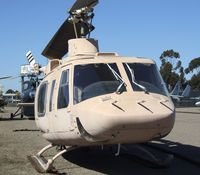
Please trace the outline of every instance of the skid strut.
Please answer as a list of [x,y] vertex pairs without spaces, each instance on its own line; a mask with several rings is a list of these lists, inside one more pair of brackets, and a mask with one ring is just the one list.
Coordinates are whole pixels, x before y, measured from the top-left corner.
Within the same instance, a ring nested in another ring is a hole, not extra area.
[[[21,105],[19,108],[18,106],[18,109],[14,112],[16,113],[11,113],[10,115],[10,119],[12,119],[17,116],[20,115],[22,119],[24,115],[23,114],[23,109]],[[22,110],[21,111],[21,112],[18,111]]]
[[115,156],[119,156],[120,154],[121,146],[120,142],[117,147],[117,153],[116,151]]
[[54,147],[57,145],[49,144],[40,151],[35,155],[31,156],[28,156],[28,158],[34,168],[40,173],[44,173],[52,171],[55,168],[52,165],[53,163],[58,157],[66,152],[70,151],[77,148],[77,146],[75,146],[65,147],[65,149],[56,154],[53,158],[48,159],[48,160],[43,157],[42,154],[49,149]]

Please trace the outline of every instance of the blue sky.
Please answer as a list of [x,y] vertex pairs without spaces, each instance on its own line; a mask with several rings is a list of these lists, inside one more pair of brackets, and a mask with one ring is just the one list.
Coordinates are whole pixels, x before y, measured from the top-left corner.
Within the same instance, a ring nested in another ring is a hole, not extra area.
[[[116,52],[120,55],[127,56],[140,56],[154,59],[160,66],[159,57],[164,50],[173,49],[180,53],[183,66],[186,67],[192,58],[200,57],[200,15],[199,10],[200,4],[200,0],[170,0],[166,1],[160,0],[100,0],[99,4],[95,9],[95,13],[94,24],[96,28],[91,36],[99,40],[100,50],[104,52]],[[40,54],[53,35],[68,16],[67,11],[75,1],[73,0],[36,0],[32,1],[22,0],[1,0],[0,5],[0,58],[1,62],[0,77],[8,75],[17,76],[19,73],[21,64],[27,64],[25,53],[30,50],[32,51],[34,56],[39,63],[43,65],[47,64],[47,59]],[[19,79],[0,81],[4,86],[4,90],[11,89],[20,89]]]

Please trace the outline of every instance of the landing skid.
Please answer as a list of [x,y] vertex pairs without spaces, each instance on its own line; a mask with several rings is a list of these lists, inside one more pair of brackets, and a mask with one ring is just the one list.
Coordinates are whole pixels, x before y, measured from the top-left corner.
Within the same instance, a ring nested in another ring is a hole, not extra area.
[[39,173],[43,173],[52,172],[55,168],[53,166],[54,161],[61,155],[65,153],[66,152],[70,151],[77,148],[77,146],[65,147],[64,148],[66,149],[64,149],[55,155],[53,158],[49,159],[48,160],[43,157],[42,154],[49,149],[55,147],[56,145],[51,144],[45,147],[35,155],[31,156],[27,156],[32,165]]
[[[15,113],[11,113],[10,115],[10,119],[12,119],[17,116],[20,115],[22,119],[24,115],[23,114],[23,109],[21,105],[20,108],[19,106]],[[21,112],[18,111],[22,110],[21,111]]]
[[172,162],[174,158],[175,157],[171,154],[166,153],[159,151],[155,149],[149,148],[148,145],[142,144],[137,144],[139,145],[135,145],[121,146],[122,152],[122,153],[125,157],[132,158],[134,157],[135,158],[140,162],[143,164],[156,168],[164,168],[169,166]]

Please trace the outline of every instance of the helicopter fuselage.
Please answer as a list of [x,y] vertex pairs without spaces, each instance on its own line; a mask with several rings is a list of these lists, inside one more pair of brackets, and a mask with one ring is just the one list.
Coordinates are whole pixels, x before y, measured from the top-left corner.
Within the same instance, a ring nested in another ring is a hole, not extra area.
[[37,89],[35,103],[35,116],[36,124],[44,134],[43,135],[50,143],[61,145],[73,145],[84,146],[108,144],[129,143],[140,143],[166,136],[172,130],[175,119],[175,108],[165,88],[165,85],[156,68],[155,62],[149,59],[130,57],[123,57],[112,54],[98,54],[92,55],[79,55],[62,60],[57,60],[57,64],[53,66],[49,70]]
[[[120,154],[120,144],[129,143],[143,143],[150,140],[164,137],[172,130],[175,119],[175,109],[161,76],[153,60],[133,57],[122,57],[115,53],[100,53],[97,40],[90,38],[90,34],[94,29],[92,22],[94,15],[94,7],[98,4],[99,0],[77,0],[69,11],[69,16],[60,27],[41,54],[51,60],[43,70],[45,76],[36,91],[35,102],[35,120],[38,127],[43,133],[43,135],[50,143],[36,154],[28,157],[30,161],[38,172],[47,172],[52,170],[52,164],[60,155],[77,148],[84,146],[118,144],[118,150],[116,156]],[[61,145],[61,151],[51,158],[45,159],[42,154],[56,145]],[[65,59],[61,59],[67,54],[69,56]],[[150,157],[157,160],[151,153]]]

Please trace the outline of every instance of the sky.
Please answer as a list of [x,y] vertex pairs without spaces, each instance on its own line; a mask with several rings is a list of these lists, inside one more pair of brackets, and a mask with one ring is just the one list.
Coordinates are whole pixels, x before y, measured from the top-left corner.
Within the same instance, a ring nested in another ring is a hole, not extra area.
[[[155,60],[158,66],[160,66],[160,62],[159,58],[163,51],[171,49],[180,53],[181,59],[184,67],[186,68],[189,62],[194,58],[200,57],[200,15],[199,10],[200,4],[200,0],[127,0],[99,0],[99,4],[95,8],[94,26],[96,27],[94,32],[90,36],[99,40],[100,51],[105,52],[116,52],[120,55],[125,56],[136,56],[150,58]],[[47,59],[40,54],[57,30],[68,16],[67,12],[75,1],[73,0],[36,0],[32,1],[22,0],[0,0],[0,58],[1,62],[0,73],[0,77],[7,76],[18,76],[20,72],[20,65],[27,64],[25,55],[30,49],[37,62],[44,66],[48,63]],[[9,89],[20,90],[20,78],[12,80],[0,80],[0,84],[3,84],[5,91]]]

